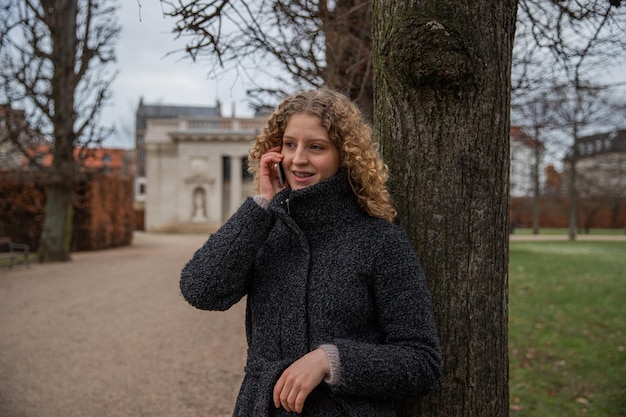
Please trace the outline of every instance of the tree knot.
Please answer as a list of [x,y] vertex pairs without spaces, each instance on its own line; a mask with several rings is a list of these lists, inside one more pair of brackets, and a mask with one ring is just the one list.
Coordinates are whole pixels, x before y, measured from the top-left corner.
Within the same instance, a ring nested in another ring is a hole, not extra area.
[[393,31],[387,41],[383,51],[392,72],[404,85],[419,88],[447,89],[456,90],[465,86],[474,84],[474,76],[472,59],[459,32],[436,20],[424,20],[414,17],[406,20]]

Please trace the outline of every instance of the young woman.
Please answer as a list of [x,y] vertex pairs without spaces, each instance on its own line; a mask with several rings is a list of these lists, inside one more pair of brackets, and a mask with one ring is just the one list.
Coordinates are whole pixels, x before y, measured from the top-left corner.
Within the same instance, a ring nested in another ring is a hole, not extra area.
[[[233,416],[257,417],[286,415],[293,411],[307,417],[372,416],[395,416],[394,399],[426,393],[434,387],[441,374],[442,360],[427,283],[418,260],[404,231],[392,223],[396,214],[385,186],[387,171],[371,138],[371,132],[357,107],[343,95],[327,88],[303,93],[285,99],[272,115],[250,151],[250,169],[255,176],[257,196],[246,200],[239,209],[194,255],[181,273],[181,291],[188,302],[200,309],[226,310],[247,295],[246,327],[248,355],[245,373]],[[280,185],[278,169],[286,182]]]

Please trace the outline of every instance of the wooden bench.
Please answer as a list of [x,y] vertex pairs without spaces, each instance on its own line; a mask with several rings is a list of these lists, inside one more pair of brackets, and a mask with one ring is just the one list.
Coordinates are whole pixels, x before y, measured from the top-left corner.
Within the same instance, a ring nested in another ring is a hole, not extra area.
[[9,237],[0,237],[0,260],[5,258],[9,259],[8,267],[12,268],[18,258],[23,258],[24,265],[28,266],[29,262],[29,255],[30,249],[29,245],[25,244],[18,243],[12,242]]

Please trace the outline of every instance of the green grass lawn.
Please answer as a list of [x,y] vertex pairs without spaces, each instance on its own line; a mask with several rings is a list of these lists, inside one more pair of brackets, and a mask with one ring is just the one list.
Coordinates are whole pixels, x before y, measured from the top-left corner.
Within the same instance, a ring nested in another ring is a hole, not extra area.
[[511,415],[532,417],[577,416],[609,417],[626,415],[626,242],[510,242],[509,320],[510,390]]
[[[622,229],[590,229],[588,234],[592,235],[624,235],[626,230]],[[560,228],[542,228],[538,230],[540,235],[568,235],[569,232],[568,229]],[[532,228],[515,228],[513,234],[518,235],[529,235],[533,232]],[[587,234],[585,230],[578,230],[577,234],[585,235]]]

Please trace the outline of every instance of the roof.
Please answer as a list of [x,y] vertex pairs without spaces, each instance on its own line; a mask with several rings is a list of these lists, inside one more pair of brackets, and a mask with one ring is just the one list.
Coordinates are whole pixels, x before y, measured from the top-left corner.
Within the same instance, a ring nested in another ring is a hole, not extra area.
[[572,152],[575,148],[578,157],[587,157],[615,152],[622,153],[626,152],[626,129],[619,129],[578,138],[575,143],[572,149],[570,149],[566,158],[571,158]]
[[522,144],[528,147],[537,147],[535,146],[543,147],[543,144],[539,141],[526,133],[521,127],[517,126],[510,126],[510,137],[512,141],[520,142]]
[[626,151],[626,129],[621,129],[617,130],[613,130],[608,132],[601,133],[579,138],[576,143],[594,142],[597,143],[598,139],[612,144],[610,150],[617,151]]
[[136,113],[136,128],[142,130],[146,128],[146,119],[173,119],[181,117],[221,117],[221,112],[219,104],[213,107],[203,106],[189,106],[167,105],[155,104],[157,105],[145,105],[141,100]]
[[[129,150],[114,148],[81,148],[75,147],[73,152],[75,160],[80,162],[84,169],[94,170],[105,169],[111,172],[121,172],[127,169],[126,155]],[[51,166],[53,158],[51,145],[41,145],[31,151],[32,153],[42,166]],[[27,166],[28,162],[24,156],[23,164]]]

